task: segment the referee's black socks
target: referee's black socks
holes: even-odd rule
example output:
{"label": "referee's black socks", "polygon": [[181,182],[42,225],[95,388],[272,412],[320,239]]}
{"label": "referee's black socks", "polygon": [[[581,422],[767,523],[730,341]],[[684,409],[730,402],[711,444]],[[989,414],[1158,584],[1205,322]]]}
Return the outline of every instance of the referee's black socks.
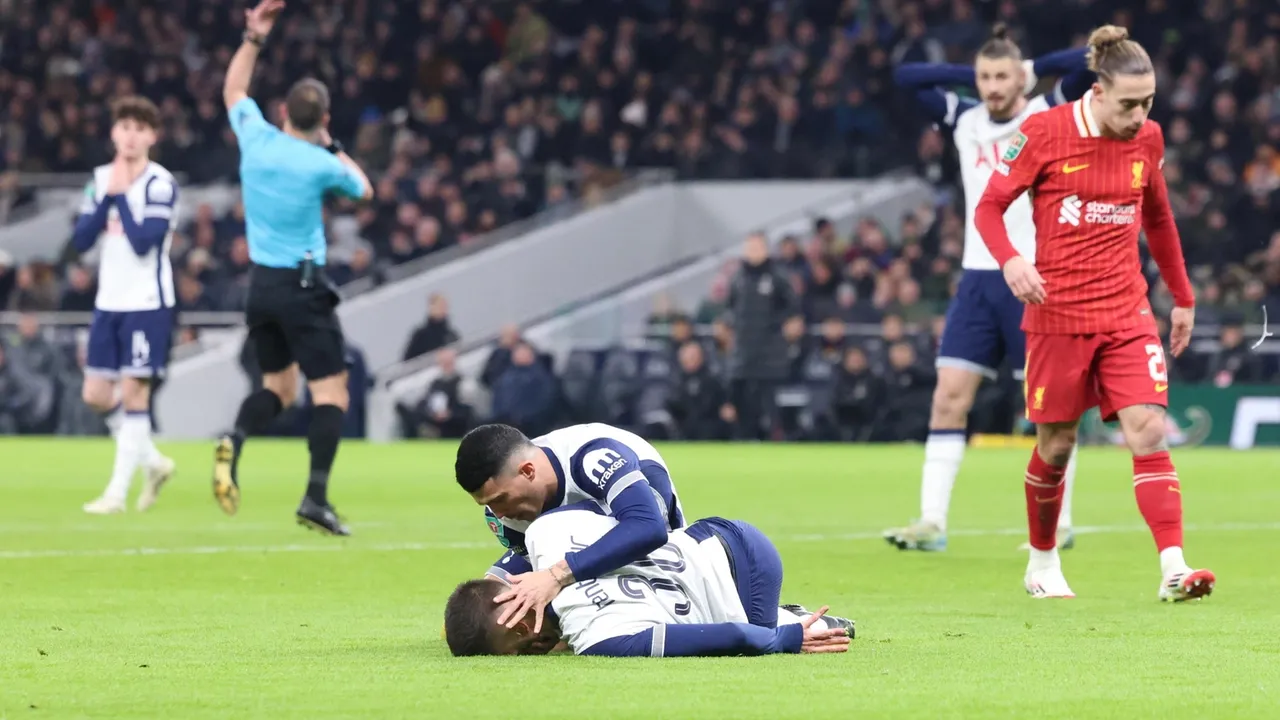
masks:
{"label": "referee's black socks", "polygon": [[283,410],[283,406],[279,397],[269,389],[263,388],[252,393],[243,401],[236,419],[234,437],[237,447],[237,451],[247,437],[262,434]]}
{"label": "referee's black socks", "polygon": [[326,404],[313,407],[308,434],[308,445],[311,463],[310,476],[306,494],[313,501],[323,506],[328,504],[327,497],[327,486],[330,473],[336,454],[341,436],[344,411],[335,405]]}

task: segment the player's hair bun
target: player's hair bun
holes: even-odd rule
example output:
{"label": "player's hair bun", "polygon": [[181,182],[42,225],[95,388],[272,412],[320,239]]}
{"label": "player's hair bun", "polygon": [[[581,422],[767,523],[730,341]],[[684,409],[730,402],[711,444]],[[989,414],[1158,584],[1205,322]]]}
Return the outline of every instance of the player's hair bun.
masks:
{"label": "player's hair bun", "polygon": [[1129,38],[1128,29],[1113,25],[1104,25],[1091,32],[1088,40],[1089,48],[1087,54],[1088,68],[1109,83],[1117,75],[1141,75],[1153,72],[1153,65],[1147,52],[1135,41]]}
{"label": "player's hair bun", "polygon": [[1092,48],[1104,49],[1110,46],[1116,45],[1129,38],[1128,29],[1113,25],[1104,25],[1093,30],[1089,36],[1088,43]]}
{"label": "player's hair bun", "polygon": [[1003,22],[997,22],[992,28],[990,38],[992,40],[1008,40],[1010,35],[1010,30],[1007,24]]}

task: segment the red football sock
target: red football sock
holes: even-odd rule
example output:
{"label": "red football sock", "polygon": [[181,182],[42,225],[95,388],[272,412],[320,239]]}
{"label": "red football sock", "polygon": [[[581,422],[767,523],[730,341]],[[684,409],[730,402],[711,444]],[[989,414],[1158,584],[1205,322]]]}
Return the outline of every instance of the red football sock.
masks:
{"label": "red football sock", "polygon": [[1065,466],[1053,466],[1045,462],[1036,448],[1033,452],[1025,476],[1025,490],[1029,530],[1029,545],[1038,550],[1047,551],[1056,548],[1056,535],[1063,496]]}
{"label": "red football sock", "polygon": [[1135,496],[1140,510],[1153,535],[1158,551],[1173,547],[1182,547],[1183,541],[1181,492],[1179,481],[1168,451],[1163,451],[1154,454],[1133,458]]}

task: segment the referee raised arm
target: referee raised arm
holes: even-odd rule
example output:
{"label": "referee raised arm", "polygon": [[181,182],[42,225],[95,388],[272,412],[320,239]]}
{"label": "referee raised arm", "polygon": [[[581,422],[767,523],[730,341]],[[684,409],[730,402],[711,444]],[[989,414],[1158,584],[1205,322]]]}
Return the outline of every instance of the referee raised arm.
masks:
{"label": "referee raised arm", "polygon": [[306,376],[313,401],[308,438],[310,469],[306,492],[296,512],[298,522],[331,535],[350,535],[327,497],[328,480],[341,435],[342,419],[348,405],[343,333],[335,310],[340,298],[325,272],[326,246],[322,215],[323,196],[332,190],[353,198],[369,199],[372,195],[371,183],[356,164],[328,134],[329,94],[324,84],[310,78],[296,82],[287,95],[282,131],[269,123],[247,93],[258,54],[284,6],[283,0],[264,0],[246,14],[246,33],[225,74],[224,99],[241,152],[240,171],[249,249],[252,265],[245,320],[263,373],[263,388],[243,400],[233,431],[222,437],[216,450],[213,483],[214,494],[225,513],[235,514],[239,506],[238,464],[246,437],[263,432],[280,412],[295,401],[299,369]]}

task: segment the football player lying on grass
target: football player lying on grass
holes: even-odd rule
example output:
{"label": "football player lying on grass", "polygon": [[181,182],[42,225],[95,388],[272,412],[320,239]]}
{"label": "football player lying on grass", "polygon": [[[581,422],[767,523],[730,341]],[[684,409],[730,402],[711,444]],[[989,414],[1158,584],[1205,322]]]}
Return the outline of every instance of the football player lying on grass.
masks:
{"label": "football player lying on grass", "polygon": [[[595,579],[565,587],[548,608],[542,623],[532,610],[510,630],[497,622],[505,607],[494,600],[508,588],[495,578],[466,581],[455,589],[445,606],[445,638],[454,656],[546,653],[561,640],[579,655],[671,657],[846,652],[855,633],[852,620],[825,616],[826,608],[810,614],[799,606],[777,607],[782,581],[782,562],[775,547],[762,532],[745,522],[708,518],[671,533],[666,544],[643,559]],[[526,534],[529,557],[535,569],[551,567],[568,553],[594,542],[618,523],[593,503],[579,503],[551,511],[531,523]]]}

